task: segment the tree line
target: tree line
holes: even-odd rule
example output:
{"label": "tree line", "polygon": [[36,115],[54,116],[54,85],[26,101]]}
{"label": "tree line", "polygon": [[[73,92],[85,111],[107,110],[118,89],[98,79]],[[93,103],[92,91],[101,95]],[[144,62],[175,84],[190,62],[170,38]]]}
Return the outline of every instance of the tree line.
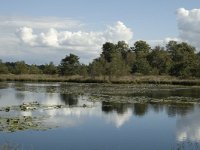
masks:
{"label": "tree line", "polygon": [[0,60],[0,74],[43,74],[54,75],[56,74],[64,76],[78,75],[85,76],[90,76],[94,77],[99,76],[107,76],[111,77],[134,75],[168,75],[180,77],[200,77],[200,53],[196,51],[196,48],[185,42],[169,41],[164,47],[156,46],[153,48],[145,41],[140,40],[135,42],[133,47],[130,47],[125,41],[120,41],[116,44],[109,42],[104,43],[102,47],[102,52],[99,57],[93,60],[90,64],[86,65],[79,62],[79,57],[73,54],[68,55],[62,59],[59,65],[56,65],[51,62],[49,64],[39,65],[27,65],[24,61],[10,62],[5,62],[5,63]]}

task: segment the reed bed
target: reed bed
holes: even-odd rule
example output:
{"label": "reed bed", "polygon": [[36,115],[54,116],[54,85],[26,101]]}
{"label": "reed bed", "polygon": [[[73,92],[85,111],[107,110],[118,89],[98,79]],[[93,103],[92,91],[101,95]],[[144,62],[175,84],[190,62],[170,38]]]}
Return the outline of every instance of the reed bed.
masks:
{"label": "reed bed", "polygon": [[11,81],[30,82],[67,82],[86,83],[104,83],[123,84],[162,84],[177,85],[196,86],[200,86],[200,79],[198,78],[181,78],[169,76],[128,76],[118,77],[100,76],[96,77],[84,76],[78,76],[80,75],[73,76],[69,76],[49,75],[33,75],[29,74],[23,75],[19,75],[7,74],[5,75],[0,75],[0,81]]}

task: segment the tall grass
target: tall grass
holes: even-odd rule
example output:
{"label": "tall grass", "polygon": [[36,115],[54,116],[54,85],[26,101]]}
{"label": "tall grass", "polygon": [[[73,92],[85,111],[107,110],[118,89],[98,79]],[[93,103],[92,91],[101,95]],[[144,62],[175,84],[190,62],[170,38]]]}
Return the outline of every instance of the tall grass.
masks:
{"label": "tall grass", "polygon": [[170,76],[124,76],[120,77],[112,76],[113,77],[105,76],[96,76],[98,77],[82,76],[77,75],[75,76],[69,76],[49,75],[30,75],[32,74],[24,75],[17,75],[9,74],[7,75],[0,75],[0,81],[16,81],[27,82],[25,81],[34,82],[68,82],[87,83],[104,83],[123,84],[162,84],[179,85],[196,86],[200,86],[200,79],[196,78],[192,78],[184,79],[179,78]]}

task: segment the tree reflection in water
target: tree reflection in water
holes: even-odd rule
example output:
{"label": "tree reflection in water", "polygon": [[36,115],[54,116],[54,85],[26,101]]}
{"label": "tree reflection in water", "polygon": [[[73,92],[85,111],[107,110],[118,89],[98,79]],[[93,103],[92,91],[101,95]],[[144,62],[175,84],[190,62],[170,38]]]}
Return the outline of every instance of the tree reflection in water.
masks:
{"label": "tree reflection in water", "polygon": [[66,105],[73,106],[77,106],[78,102],[78,96],[73,94],[60,93],[60,98],[65,104]]}
{"label": "tree reflection in water", "polygon": [[131,108],[135,116],[144,116],[149,111],[153,111],[156,113],[158,113],[165,110],[169,117],[174,117],[177,115],[184,116],[188,113],[194,110],[194,104],[186,103],[185,104],[181,103],[168,104],[162,103],[155,104],[143,103],[133,103],[135,104],[127,103],[122,103],[103,101],[102,103],[102,111],[106,113],[110,113],[114,111],[115,111],[119,114],[125,114],[123,113],[127,112],[128,108]]}
{"label": "tree reflection in water", "polygon": [[19,92],[15,93],[15,98],[21,101],[23,101],[25,98],[25,94],[22,92]]}
{"label": "tree reflection in water", "polygon": [[171,104],[170,106],[169,104],[167,108],[166,106],[166,111],[169,117],[173,117],[177,115],[184,116],[188,114],[188,113],[193,111],[194,109],[194,104]]}
{"label": "tree reflection in water", "polygon": [[119,114],[125,114],[123,113],[127,112],[128,108],[131,108],[133,110],[133,114],[137,116],[141,116],[145,115],[148,110],[148,104],[146,103],[142,104],[144,103],[137,103],[133,104],[127,103],[123,103],[107,102],[103,101],[102,104],[102,111],[106,113],[109,113],[115,111]]}
{"label": "tree reflection in water", "polygon": [[146,103],[142,104],[144,103],[135,103],[134,106],[134,112],[133,110],[134,115],[139,116],[144,116],[148,110],[148,104]]}
{"label": "tree reflection in water", "polygon": [[115,111],[119,114],[124,114],[127,110],[127,109],[131,107],[130,104],[113,102],[109,102],[103,101],[102,104],[102,111],[106,113],[108,113],[114,111]]}

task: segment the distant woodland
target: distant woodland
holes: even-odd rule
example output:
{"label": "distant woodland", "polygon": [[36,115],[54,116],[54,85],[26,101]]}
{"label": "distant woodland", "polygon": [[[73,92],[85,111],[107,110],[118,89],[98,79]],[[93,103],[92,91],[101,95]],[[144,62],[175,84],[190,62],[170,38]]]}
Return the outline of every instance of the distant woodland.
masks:
{"label": "distant woodland", "polygon": [[67,76],[77,75],[94,77],[99,76],[114,76],[143,75],[169,75],[179,77],[200,77],[200,53],[196,51],[195,47],[192,46],[187,43],[183,42],[170,41],[164,47],[158,46],[151,48],[149,44],[145,41],[140,40],[134,43],[134,47],[131,47],[123,41],[120,41],[116,44],[108,42],[102,45],[102,52],[99,58],[94,59],[90,64],[86,65],[79,62],[79,57],[73,54],[70,54],[66,56],[61,60],[59,65],[56,65],[51,62],[49,64],[39,65],[34,64],[30,65],[23,61],[11,62],[2,62],[0,59],[0,74],[41,74]]}

